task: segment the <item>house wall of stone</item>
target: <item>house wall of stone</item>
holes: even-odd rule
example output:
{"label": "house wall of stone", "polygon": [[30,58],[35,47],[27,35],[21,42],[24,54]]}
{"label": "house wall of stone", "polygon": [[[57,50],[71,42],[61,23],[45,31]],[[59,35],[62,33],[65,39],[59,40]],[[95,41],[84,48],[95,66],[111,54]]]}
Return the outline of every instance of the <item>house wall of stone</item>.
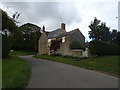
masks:
{"label": "house wall of stone", "polygon": [[[83,56],[84,52],[83,54],[84,51],[80,49],[74,50],[70,49],[70,44],[73,43],[71,42],[76,40],[80,42],[80,44],[85,45],[85,37],[82,35],[81,34],[78,30],[77,32],[75,32],[72,34],[65,36],[65,42],[61,42],[59,52],[61,55],[66,56],[67,55],[68,56],[79,57],[83,57],[84,55]],[[38,50],[39,48],[38,53],[40,55],[45,54],[49,54],[50,56],[50,51],[48,47],[50,43],[49,43],[47,38],[45,34],[46,33],[42,33],[42,34],[39,40],[39,44],[38,47],[39,45]],[[88,52],[88,57],[91,56]],[[54,39],[53,37],[52,39]]]}
{"label": "house wall of stone", "polygon": [[70,36],[68,35],[66,36],[65,37],[65,42],[62,42],[60,45],[60,51],[59,51],[61,55],[65,55],[63,56],[68,55],[69,55],[69,48],[70,40]]}
{"label": "house wall of stone", "polygon": [[79,42],[81,46],[85,47],[85,38],[79,30],[75,30],[77,31],[75,32],[74,33],[70,35],[71,41],[72,44],[72,41],[78,41]]}
{"label": "house wall of stone", "polygon": [[38,51],[38,55],[47,54],[48,54],[48,49],[47,44],[48,40],[45,34],[46,33],[42,33],[41,38],[40,36],[38,48],[39,50]]}
{"label": "house wall of stone", "polygon": [[64,56],[67,56],[65,55],[69,56],[78,57],[82,57],[82,51],[80,50],[74,50],[70,49],[70,44],[71,40],[70,35],[66,35],[68,36],[65,36],[65,42],[62,42],[60,46],[60,54]]}

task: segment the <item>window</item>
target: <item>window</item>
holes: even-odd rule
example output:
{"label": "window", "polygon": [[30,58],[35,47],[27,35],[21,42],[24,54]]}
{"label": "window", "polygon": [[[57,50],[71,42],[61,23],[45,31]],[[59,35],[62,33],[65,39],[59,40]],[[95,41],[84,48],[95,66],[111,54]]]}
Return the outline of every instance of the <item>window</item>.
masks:
{"label": "window", "polygon": [[48,42],[51,42],[51,39],[48,39]]}
{"label": "window", "polygon": [[65,37],[62,37],[62,42],[65,42]]}

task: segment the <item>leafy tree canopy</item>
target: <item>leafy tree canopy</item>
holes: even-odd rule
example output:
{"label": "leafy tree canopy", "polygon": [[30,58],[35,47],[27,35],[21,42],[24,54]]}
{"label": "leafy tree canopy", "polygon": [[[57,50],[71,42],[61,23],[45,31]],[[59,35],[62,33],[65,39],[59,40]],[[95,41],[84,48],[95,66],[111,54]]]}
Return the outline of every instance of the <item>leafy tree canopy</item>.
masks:
{"label": "leafy tree canopy", "polygon": [[88,32],[90,33],[87,34],[89,34],[89,38],[92,38],[94,40],[101,40],[107,42],[117,42],[118,37],[118,33],[117,30],[113,29],[114,30],[110,31],[110,27],[107,27],[105,22],[101,22],[101,20],[99,20],[95,17],[93,21],[92,20],[89,26],[89,28],[92,30]]}
{"label": "leafy tree canopy", "polygon": [[[38,40],[41,34],[40,32],[41,28],[39,26],[29,23],[27,23],[23,25],[18,28],[18,32],[16,32],[20,34],[19,35],[17,34],[14,36],[13,41],[13,47],[17,49],[32,50],[30,51],[35,50],[37,53],[38,41]],[[17,41],[17,45],[16,43]]]}
{"label": "leafy tree canopy", "polygon": [[16,25],[17,21],[16,21],[20,15],[20,13],[16,12],[17,13],[13,14],[12,18],[4,11],[0,9],[1,14],[0,15],[1,19],[0,17],[0,21],[2,21],[2,25],[0,26],[2,34],[6,35],[7,37],[7,34],[11,42],[12,49],[18,49],[23,50],[21,49],[26,50],[31,50],[31,51],[35,50],[35,52],[37,52],[38,42],[38,40],[41,34],[40,32],[41,28],[39,26],[29,23],[27,23],[19,27]]}
{"label": "leafy tree canopy", "polygon": [[1,14],[2,13],[0,17],[2,17],[1,20],[2,18],[1,22],[2,20],[2,33],[7,34],[8,31],[11,35],[14,31],[15,31],[17,26],[12,18],[10,17],[9,16],[6,12],[1,9],[0,10]]}

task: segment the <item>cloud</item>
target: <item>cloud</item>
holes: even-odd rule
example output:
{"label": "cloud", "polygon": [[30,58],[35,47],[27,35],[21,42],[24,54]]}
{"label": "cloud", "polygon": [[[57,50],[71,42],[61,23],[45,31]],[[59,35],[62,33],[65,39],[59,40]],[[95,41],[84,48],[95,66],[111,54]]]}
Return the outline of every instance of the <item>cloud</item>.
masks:
{"label": "cloud", "polygon": [[93,21],[94,17],[96,17],[102,21],[102,22],[106,22],[108,27],[111,27],[111,29],[117,29],[118,27],[118,20],[115,18],[118,17],[118,0],[105,0],[107,1],[101,0],[97,1],[93,0],[92,1],[86,0],[84,0],[80,1],[80,0],[76,2],[72,1],[74,2],[5,2],[0,5],[7,6],[9,6],[9,8],[8,10],[6,9],[11,15],[17,11],[21,13],[21,17],[20,15],[19,20],[22,23],[18,24],[21,25],[27,23],[27,22],[35,24],[41,27],[43,26],[41,25],[45,25],[47,30],[54,30],[60,27],[60,25],[62,22],[66,23],[66,27],[67,31],[74,30],[72,29],[78,28],[80,29],[83,34],[84,34],[87,39],[88,40],[89,40],[88,35],[88,31],[90,31],[90,30],[88,26],[89,24],[90,26],[90,22]]}
{"label": "cloud", "polygon": [[[2,3],[7,6],[8,5],[12,7],[10,8],[14,8],[17,11],[21,13],[20,22],[22,23],[26,22],[30,22],[38,24],[40,24],[40,25],[44,23],[45,24],[44,22],[46,22],[46,23],[48,27],[46,28],[54,29],[52,28],[56,28],[56,25],[57,27],[59,23],[64,22],[68,24],[68,25],[72,23],[73,22],[80,22],[81,20],[77,10],[72,3],[68,3],[67,1],[66,3],[60,2],[62,3],[56,2],[4,2],[6,3]],[[55,25],[50,25],[52,24],[57,24]],[[53,26],[55,27],[50,27]]]}
{"label": "cloud", "polygon": [[112,2],[103,2],[105,1],[101,2],[97,2],[97,1],[95,2],[85,2],[75,3],[76,8],[79,10],[79,14],[81,15],[82,19],[82,23],[76,23],[84,35],[88,38],[88,34],[87,34],[90,30],[88,26],[89,26],[91,21],[93,21],[94,17],[98,17],[96,18],[102,21],[100,22],[106,22],[107,26],[111,28],[111,30],[114,29],[118,29],[118,19],[115,18],[118,16],[118,2],[110,1]]}

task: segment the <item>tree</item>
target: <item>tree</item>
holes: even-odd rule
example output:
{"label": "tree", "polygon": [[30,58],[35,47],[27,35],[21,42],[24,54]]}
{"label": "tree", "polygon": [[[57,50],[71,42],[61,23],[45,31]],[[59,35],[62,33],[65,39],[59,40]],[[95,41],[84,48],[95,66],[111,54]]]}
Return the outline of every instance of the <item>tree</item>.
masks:
{"label": "tree", "polygon": [[91,25],[90,23],[89,28],[92,30],[90,31],[89,32],[89,38],[95,39],[99,40],[100,39],[99,35],[100,37],[99,33],[100,35],[99,30],[99,25],[101,21],[99,20],[95,17],[93,22],[91,22]]}
{"label": "tree", "polygon": [[91,25],[90,23],[89,28],[92,30],[88,32],[90,33],[87,34],[89,34],[89,38],[92,38],[94,40],[100,40],[108,42],[109,40],[110,30],[109,32],[110,28],[105,25],[107,24],[102,22],[102,24],[100,20],[99,20],[95,17],[93,22],[91,22]]}
{"label": "tree", "polygon": [[114,41],[114,43],[117,43],[120,47],[120,32],[119,30],[116,38]]}
{"label": "tree", "polygon": [[89,29],[90,27],[91,31],[89,31],[89,37],[93,39],[90,43],[89,45],[91,53],[94,55],[99,55],[97,56],[104,55],[119,55],[119,51],[118,50],[120,46],[119,47],[120,43],[119,45],[120,37],[120,32],[116,32],[118,31],[114,29],[111,31],[110,32],[110,28],[106,26],[106,23],[102,22],[96,18],[95,17],[93,22],[91,22],[91,24],[89,25]]}
{"label": "tree", "polygon": [[2,58],[4,58],[9,56],[10,46],[10,42],[9,38],[5,35],[2,34]]}
{"label": "tree", "polygon": [[100,40],[107,42],[109,42],[110,34],[110,30],[109,32],[110,28],[105,25],[107,24],[102,22],[99,27]]}
{"label": "tree", "polygon": [[16,25],[13,19],[9,17],[7,13],[4,11],[0,9],[0,11],[2,14],[2,33],[7,35],[9,32],[9,36],[10,35],[15,31],[17,26]]}
{"label": "tree", "polygon": [[116,29],[113,29],[110,33],[110,42],[113,43],[120,43],[118,42],[120,39],[120,35],[119,37],[120,33],[119,31],[118,33]]}
{"label": "tree", "polygon": [[10,37],[12,49],[18,49],[22,50],[21,49],[25,50],[29,50],[33,51],[34,50],[36,54],[38,51],[37,52],[38,48],[38,40],[41,34],[40,31],[41,28],[36,25],[29,23],[23,25],[19,27],[15,24],[19,22],[16,21],[20,15],[21,14],[17,12],[13,14],[12,18],[10,17],[9,16],[6,12],[0,9],[0,13],[1,11],[2,13],[0,16],[1,18],[2,16],[2,20],[1,19],[0,21],[2,21],[2,26],[1,27],[0,25],[2,34],[6,35],[9,39]]}
{"label": "tree", "polygon": [[11,42],[11,48],[13,49],[17,49],[15,50],[23,48],[22,47],[22,32],[21,32],[17,29],[15,33],[14,31],[14,35],[13,33],[11,37],[10,36]]}
{"label": "tree", "polygon": [[8,14],[4,11],[1,9],[0,10],[1,15],[0,13],[0,19],[3,19],[1,20],[0,21],[2,21],[2,25],[1,23],[0,28],[2,36],[2,57],[6,57],[9,55],[10,47],[11,49],[10,45],[11,47],[10,43],[10,39],[13,34],[14,31],[16,31],[16,27],[17,27],[15,23],[12,18],[10,18]]}
{"label": "tree", "polygon": [[[19,34],[19,38],[15,39],[17,38],[14,38],[13,45],[14,46],[15,46],[14,48],[18,49],[31,50],[31,51],[34,50],[35,52],[36,53],[37,53],[38,45],[38,41],[41,34],[40,32],[41,28],[36,25],[30,23],[26,23],[28,24],[25,24],[19,27],[18,30],[20,34]],[[16,45],[16,41],[18,44]],[[18,37],[18,36],[14,36],[17,37]]]}

